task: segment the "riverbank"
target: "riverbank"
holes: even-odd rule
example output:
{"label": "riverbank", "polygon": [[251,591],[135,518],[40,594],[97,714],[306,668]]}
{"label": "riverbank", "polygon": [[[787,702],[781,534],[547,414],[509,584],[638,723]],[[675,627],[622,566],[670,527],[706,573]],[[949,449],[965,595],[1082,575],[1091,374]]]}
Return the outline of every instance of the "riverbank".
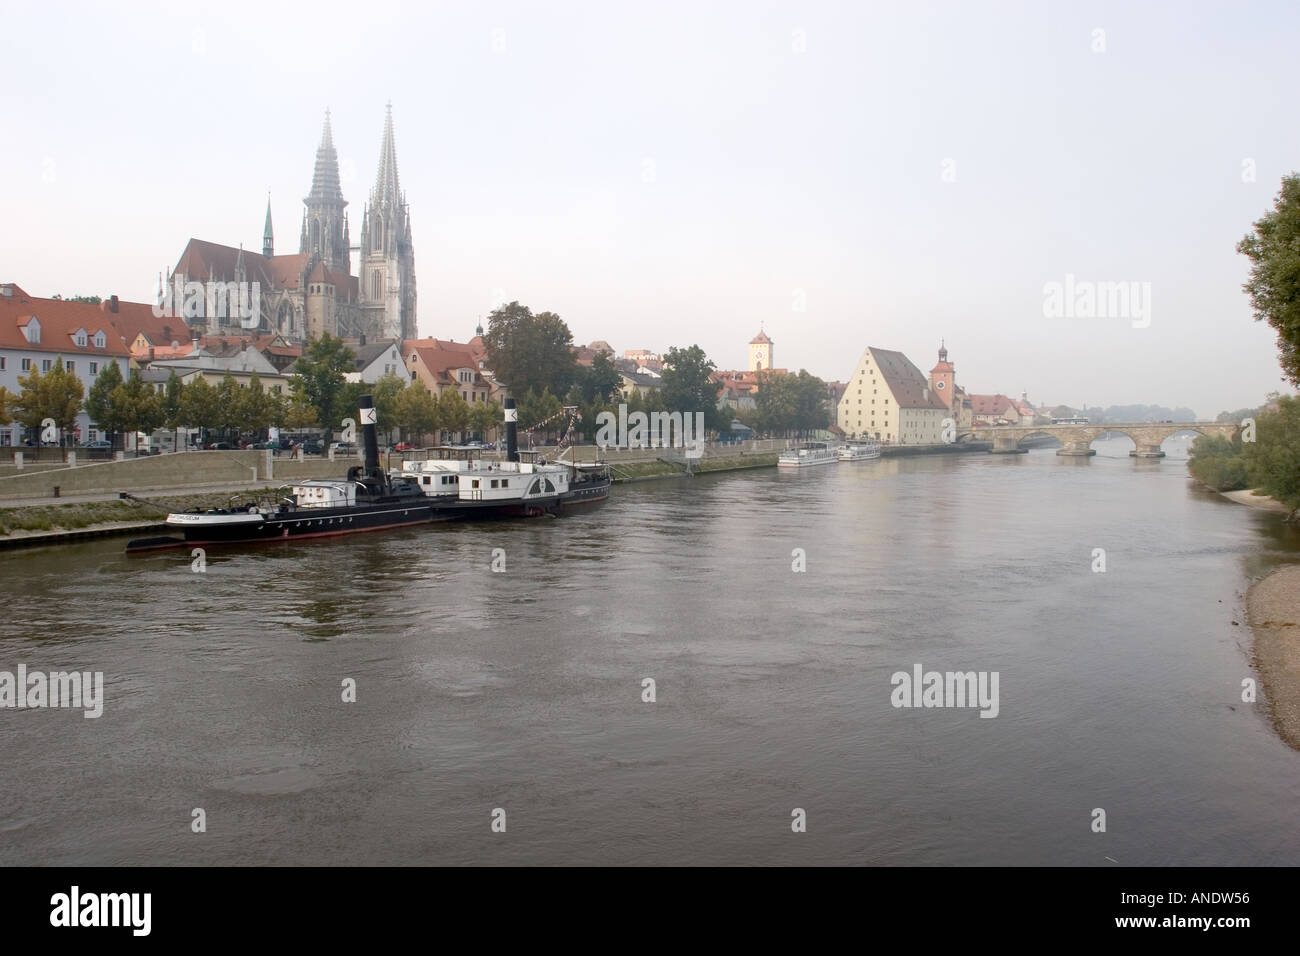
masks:
{"label": "riverbank", "polygon": [[1248,489],[1236,491],[1219,492],[1222,496],[1240,504],[1259,509],[1285,514],[1289,514],[1290,510],[1286,505],[1267,495],[1257,494],[1255,490]]}
{"label": "riverbank", "polygon": [[167,512],[201,508],[224,507],[235,494],[254,493],[263,489],[239,489],[213,492],[153,497],[140,501],[118,499],[0,508],[0,548],[60,543],[113,534],[144,531],[160,528]]}
{"label": "riverbank", "polygon": [[1254,636],[1254,655],[1276,730],[1285,742],[1294,749],[1300,750],[1300,564],[1282,566],[1251,586],[1247,593],[1247,619]]}

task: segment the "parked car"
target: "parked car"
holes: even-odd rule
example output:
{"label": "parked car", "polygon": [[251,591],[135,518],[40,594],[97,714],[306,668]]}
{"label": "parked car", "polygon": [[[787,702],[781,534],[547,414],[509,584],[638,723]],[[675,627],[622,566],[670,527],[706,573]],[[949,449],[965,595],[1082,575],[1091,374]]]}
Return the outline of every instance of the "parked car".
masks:
{"label": "parked car", "polygon": [[403,441],[395,445],[393,449],[395,451],[406,451],[415,450],[416,446],[408,442]]}
{"label": "parked car", "polygon": [[209,450],[234,450],[233,446],[230,442],[220,441],[219,442],[211,443],[205,447]]}
{"label": "parked car", "polygon": [[350,442],[338,442],[331,445],[336,455],[347,456],[354,455],[358,452],[355,444]]}
{"label": "parked car", "polygon": [[111,449],[111,443],[105,440],[99,440],[86,443],[86,444],[81,447],[88,449]]}
{"label": "parked car", "polygon": [[323,449],[320,442],[316,440],[303,441],[300,446],[305,454],[314,455],[319,455],[323,454]]}

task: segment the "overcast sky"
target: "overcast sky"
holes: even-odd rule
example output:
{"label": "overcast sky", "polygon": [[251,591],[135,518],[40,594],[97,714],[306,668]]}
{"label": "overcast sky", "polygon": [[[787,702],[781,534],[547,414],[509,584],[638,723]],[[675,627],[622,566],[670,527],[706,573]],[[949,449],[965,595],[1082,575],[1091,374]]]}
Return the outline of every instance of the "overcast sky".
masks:
{"label": "overcast sky", "polygon": [[[775,342],[776,365],[846,380],[866,345],[902,350],[928,371],[942,336],[966,388],[1073,405],[1144,403],[1192,406],[1204,419],[1283,388],[1271,328],[1252,320],[1236,243],[1273,201],[1282,175],[1299,167],[1300,5],[1292,3],[627,3],[74,4],[4,0],[5,53],[0,59],[0,277],[36,295],[109,294],[151,302],[160,269],[174,266],[189,236],[259,250],[268,190],[279,252],[295,252],[324,112],[330,108],[355,243],[378,159],[385,103],[392,99],[399,170],[413,219],[420,334],[465,340],[500,295],[561,314],[579,342],[605,338],[618,350],[700,344],[721,368],[746,366],[746,344],[762,325]],[[1150,316],[1048,317],[1044,285],[1080,281],[1150,283]]]}

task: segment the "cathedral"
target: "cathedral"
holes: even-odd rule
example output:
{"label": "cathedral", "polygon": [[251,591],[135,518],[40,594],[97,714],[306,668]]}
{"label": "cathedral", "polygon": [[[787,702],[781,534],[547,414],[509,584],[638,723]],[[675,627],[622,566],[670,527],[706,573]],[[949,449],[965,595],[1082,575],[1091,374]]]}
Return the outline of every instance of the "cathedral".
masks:
{"label": "cathedral", "polygon": [[[386,112],[377,176],[363,214],[359,246],[353,246],[328,110],[316,156],[310,191],[305,198],[298,253],[275,255],[271,207],[268,199],[261,253],[191,238],[164,284],[160,275],[159,305],[183,299],[171,293],[191,283],[258,283],[258,317],[244,321],[225,309],[201,308],[184,312],[192,335],[238,335],[241,331],[279,334],[292,341],[301,342],[324,333],[351,338],[364,336],[371,340],[418,338],[413,245],[409,209],[399,183],[391,105]],[[358,250],[358,275],[352,275],[352,250]]]}

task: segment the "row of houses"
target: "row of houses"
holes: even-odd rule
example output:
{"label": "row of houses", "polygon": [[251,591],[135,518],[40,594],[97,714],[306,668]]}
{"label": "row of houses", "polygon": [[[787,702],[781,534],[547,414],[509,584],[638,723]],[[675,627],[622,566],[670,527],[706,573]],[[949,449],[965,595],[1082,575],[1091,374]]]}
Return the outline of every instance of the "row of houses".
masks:
{"label": "row of houses", "polygon": [[[98,303],[31,296],[14,282],[0,285],[0,384],[16,395],[21,389],[20,381],[34,369],[48,373],[57,361],[78,377],[87,392],[108,364],[115,364],[124,379],[137,370],[144,381],[161,390],[173,372],[186,384],[202,379],[215,386],[229,373],[239,385],[248,385],[255,373],[264,389],[284,394],[303,346],[275,333],[212,336],[192,334],[184,319],[157,316],[153,305],[123,301],[114,295]],[[401,375],[439,397],[454,390],[466,403],[501,402],[507,391],[488,369],[481,333],[464,343],[435,338],[367,342],[364,337],[344,341],[356,356],[348,380],[374,383],[387,374]],[[72,439],[81,442],[95,441],[105,437],[84,411],[79,415]],[[24,437],[20,424],[0,421],[0,447],[20,445]]]}

